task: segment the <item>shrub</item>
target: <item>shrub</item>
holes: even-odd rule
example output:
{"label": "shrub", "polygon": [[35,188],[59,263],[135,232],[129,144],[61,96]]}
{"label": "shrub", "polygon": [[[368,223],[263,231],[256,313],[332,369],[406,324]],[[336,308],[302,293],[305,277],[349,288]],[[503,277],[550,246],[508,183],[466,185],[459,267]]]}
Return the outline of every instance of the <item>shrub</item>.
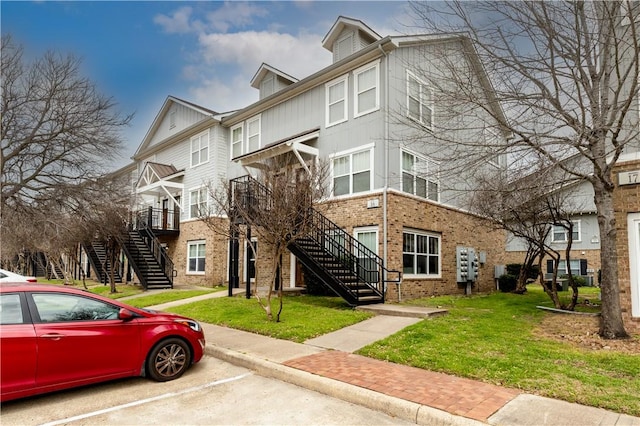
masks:
{"label": "shrub", "polygon": [[[516,276],[514,277],[519,277],[521,269],[522,269],[523,265],[518,263],[512,264],[506,264],[506,274]],[[526,272],[526,279],[537,279],[539,275],[539,269],[538,265],[532,265]]]}
{"label": "shrub", "polygon": [[518,277],[514,275],[508,274],[502,274],[498,279],[498,286],[501,292],[512,292],[516,289],[517,281]]}
{"label": "shrub", "polygon": [[[572,275],[573,282],[574,282],[577,287],[581,287],[586,286],[586,279],[584,278],[585,277]],[[568,279],[568,275],[562,275],[561,278]]]}

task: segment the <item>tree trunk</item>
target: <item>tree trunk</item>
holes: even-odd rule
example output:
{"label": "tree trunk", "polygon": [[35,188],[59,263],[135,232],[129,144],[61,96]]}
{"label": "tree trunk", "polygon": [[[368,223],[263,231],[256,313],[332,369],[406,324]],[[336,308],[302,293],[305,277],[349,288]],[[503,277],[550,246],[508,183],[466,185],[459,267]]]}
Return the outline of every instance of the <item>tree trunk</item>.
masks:
{"label": "tree trunk", "polygon": [[622,318],[618,278],[617,257],[617,238],[616,223],[613,206],[613,185],[606,185],[599,180],[595,180],[593,184],[595,195],[594,199],[596,204],[601,243],[601,299],[602,303],[599,334],[606,339],[624,338],[628,337]]}

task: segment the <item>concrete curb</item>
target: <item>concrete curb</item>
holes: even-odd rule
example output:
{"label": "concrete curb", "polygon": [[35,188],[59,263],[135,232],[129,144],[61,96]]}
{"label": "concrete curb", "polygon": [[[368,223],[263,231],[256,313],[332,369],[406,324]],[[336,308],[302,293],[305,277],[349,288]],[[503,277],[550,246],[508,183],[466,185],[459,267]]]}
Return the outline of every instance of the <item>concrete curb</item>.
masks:
{"label": "concrete curb", "polygon": [[485,424],[475,420],[454,415],[438,409],[386,395],[373,391],[292,368],[273,362],[253,357],[228,349],[212,345],[207,345],[205,350],[206,354],[238,366],[250,369],[263,376],[273,378],[371,409],[382,412],[388,415],[421,425],[456,426],[479,426]]}

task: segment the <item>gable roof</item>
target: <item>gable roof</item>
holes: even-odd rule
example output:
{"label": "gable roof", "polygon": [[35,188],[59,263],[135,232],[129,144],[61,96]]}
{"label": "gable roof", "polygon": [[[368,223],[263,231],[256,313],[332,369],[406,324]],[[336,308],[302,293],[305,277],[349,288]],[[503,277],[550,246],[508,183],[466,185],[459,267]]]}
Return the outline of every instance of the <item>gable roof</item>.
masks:
{"label": "gable roof", "polygon": [[154,119],[150,127],[132,158],[135,159],[148,147],[153,137],[173,104],[179,104],[185,107],[196,111],[205,116],[220,121],[216,117],[218,113],[210,109],[182,99],[169,95],[165,100],[160,110]]}
{"label": "gable roof", "polygon": [[374,42],[380,40],[382,37],[363,22],[359,20],[343,16],[339,16],[331,28],[322,41],[322,46],[332,52],[333,44],[343,31],[344,29],[349,27],[357,29],[367,36]]}
{"label": "gable roof", "polygon": [[254,76],[251,81],[251,87],[258,89],[260,88],[260,84],[263,79],[270,72],[280,77],[290,83],[294,83],[299,80],[263,62]]}

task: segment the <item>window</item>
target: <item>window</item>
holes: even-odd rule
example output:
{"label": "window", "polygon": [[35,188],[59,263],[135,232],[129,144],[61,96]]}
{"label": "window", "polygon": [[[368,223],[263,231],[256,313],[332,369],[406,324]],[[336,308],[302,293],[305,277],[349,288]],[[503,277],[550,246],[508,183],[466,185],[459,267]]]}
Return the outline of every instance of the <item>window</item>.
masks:
{"label": "window", "polygon": [[379,64],[377,61],[373,66],[369,65],[354,72],[355,111],[353,116],[357,117],[379,109]]}
{"label": "window", "polygon": [[206,244],[204,240],[197,241],[192,241],[188,242],[188,250],[187,269],[187,273],[196,274],[204,274],[205,270],[205,264]]}
{"label": "window", "polygon": [[243,153],[243,128],[241,124],[231,129],[231,145],[232,159],[242,155]]}
{"label": "window", "polygon": [[13,293],[9,294],[4,294],[0,295],[0,324],[19,324],[23,323],[23,315],[20,298],[19,294]]}
{"label": "window", "polygon": [[407,113],[408,117],[420,123],[426,127],[432,130],[433,122],[433,97],[432,92],[425,83],[420,80],[414,75],[411,72],[407,71]]}
{"label": "window", "polygon": [[341,123],[347,120],[347,75],[337,80],[326,84],[326,97],[327,101],[326,116],[326,127]]}
{"label": "window", "polygon": [[191,139],[191,166],[193,167],[204,163],[208,161],[209,135],[209,131],[206,132],[192,138]]}
{"label": "window", "polygon": [[88,321],[117,319],[120,308],[114,305],[80,296],[68,294],[38,293],[34,293],[32,296],[37,309],[41,322],[57,322]]}
{"label": "window", "polygon": [[403,274],[438,277],[440,276],[440,236],[435,234],[426,233],[418,231],[403,231]]}
{"label": "window", "polygon": [[260,84],[261,99],[269,96],[275,92],[275,81],[274,74],[273,76],[272,74],[265,77]]}
{"label": "window", "polygon": [[[564,242],[568,242],[568,231],[565,227],[558,225],[553,225],[552,230],[552,242],[557,243]],[[581,224],[579,220],[575,221],[572,221],[573,227],[572,238],[572,242],[576,242],[581,241],[581,231],[580,233]]]}
{"label": "window", "polygon": [[422,197],[434,201],[439,201],[439,168],[438,164],[425,158],[403,151],[402,154],[402,190],[407,193]]}
{"label": "window", "polygon": [[337,55],[334,62],[336,62],[345,58],[353,53],[353,46],[354,38],[353,34],[350,34],[345,37],[341,39],[336,42],[336,49]]}
{"label": "window", "polygon": [[371,181],[372,177],[372,149],[352,153],[335,157],[332,161],[333,181],[333,195],[336,196],[367,191],[371,189],[372,185]]}
{"label": "window", "polygon": [[260,148],[260,116],[259,116],[247,122],[247,153],[254,151]]}
{"label": "window", "polygon": [[190,191],[190,218],[197,218],[207,214],[208,200],[208,196],[207,189],[204,187]]}

